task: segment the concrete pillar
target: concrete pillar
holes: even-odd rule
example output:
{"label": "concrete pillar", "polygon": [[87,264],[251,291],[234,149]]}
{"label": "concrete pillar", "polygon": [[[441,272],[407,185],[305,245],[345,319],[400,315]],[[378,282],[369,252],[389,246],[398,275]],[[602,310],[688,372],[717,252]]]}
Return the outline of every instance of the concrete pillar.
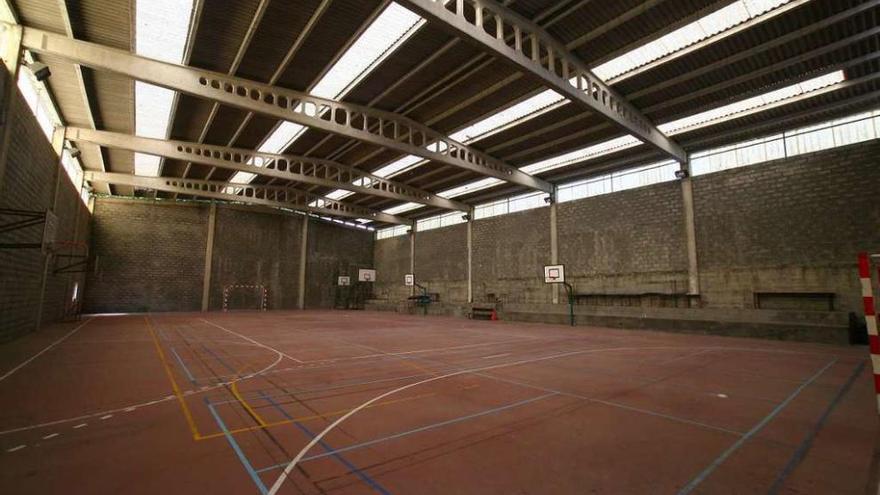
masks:
{"label": "concrete pillar", "polygon": [[[410,262],[409,273],[414,275],[414,279],[417,284],[419,280],[415,280],[415,247],[417,226],[417,222],[413,221],[410,232]],[[414,296],[416,291],[415,285],[410,287],[410,296]]]}
{"label": "concrete pillar", "polygon": [[696,238],[695,213],[692,178],[690,176],[690,168],[689,163],[682,165],[682,169],[685,173],[686,177],[680,180],[681,184],[684,215],[684,222],[688,262],[688,294],[692,296],[696,296],[700,294],[700,285]]}
{"label": "concrete pillar", "polygon": [[[557,206],[554,193],[550,207],[550,264],[558,264],[558,240],[557,217]],[[553,304],[559,304],[559,284],[550,284],[552,292],[552,300]]]}
{"label": "concrete pillar", "polygon": [[203,282],[203,291],[201,308],[202,312],[207,312],[209,308],[210,292],[212,272],[213,251],[214,243],[216,219],[216,204],[212,203],[210,206],[208,222],[208,228],[205,253],[205,258]]}
{"label": "concrete pillar", "polygon": [[474,303],[473,290],[473,233],[474,209],[472,208],[468,215],[467,230],[467,297],[468,303]]}
{"label": "concrete pillar", "polygon": [[19,72],[22,52],[21,47],[22,29],[21,25],[5,25],[0,32],[0,43],[4,47],[0,54],[6,69],[6,80],[2,81],[2,95],[0,95],[0,138],[0,185],[2,185],[6,168],[11,135],[15,120],[16,103],[17,79]]}
{"label": "concrete pillar", "polygon": [[301,247],[298,285],[297,308],[301,310],[305,308],[306,275],[307,267],[308,228],[309,222],[309,216],[305,215],[303,218],[303,224],[301,238]]}

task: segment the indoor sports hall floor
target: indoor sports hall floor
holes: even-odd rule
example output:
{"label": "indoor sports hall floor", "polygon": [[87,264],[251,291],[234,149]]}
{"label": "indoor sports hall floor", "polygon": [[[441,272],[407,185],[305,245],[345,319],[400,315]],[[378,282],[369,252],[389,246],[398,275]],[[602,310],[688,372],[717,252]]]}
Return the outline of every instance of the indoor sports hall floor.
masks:
{"label": "indoor sports hall floor", "polygon": [[55,326],[0,347],[0,494],[304,493],[489,494],[864,493],[870,474],[878,423],[867,349],[717,337],[359,312],[279,312],[105,316]]}

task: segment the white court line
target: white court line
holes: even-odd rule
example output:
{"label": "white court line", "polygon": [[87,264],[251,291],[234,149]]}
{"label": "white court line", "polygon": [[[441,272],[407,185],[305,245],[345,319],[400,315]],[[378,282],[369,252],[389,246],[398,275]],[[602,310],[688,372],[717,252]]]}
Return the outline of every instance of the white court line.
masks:
{"label": "white court line", "polygon": [[487,356],[482,357],[482,359],[490,359],[508,356],[511,354],[509,353],[505,353],[503,354],[499,354]]}
{"label": "white court line", "polygon": [[11,370],[0,376],[0,381],[2,381],[16,372],[44,353],[50,350],[68,338],[92,320],[92,318],[90,318],[76,327],[71,331],[46,347]]}
{"label": "white court line", "polygon": [[25,448],[27,446],[25,445],[18,445],[18,446],[11,448],[7,449],[7,452],[11,453]]}
{"label": "white court line", "polygon": [[83,423],[73,426],[73,429],[78,429],[84,427],[85,427],[89,424],[85,423]]}
{"label": "white court line", "polygon": [[42,437],[43,440],[48,440],[55,437],[59,436],[59,433],[51,433],[53,434],[49,434]]}
{"label": "white court line", "polygon": [[102,420],[106,420],[112,417],[114,415],[112,414],[108,414],[99,418]]}
{"label": "white court line", "polygon": [[233,335],[235,335],[256,345],[263,348],[268,349],[278,354],[294,361],[298,363],[304,363],[302,361],[267,345],[261,343],[248,337],[233,331],[225,328],[217,324],[201,318],[201,321],[225,331]]}
{"label": "white court line", "polygon": [[372,404],[389,396],[416,386],[451,377],[477,372],[543,361],[588,353],[621,350],[632,350],[681,349],[682,347],[663,346],[663,347],[651,347],[633,348],[633,347],[586,349],[522,360],[462,370],[433,377],[399,387],[376,396],[351,410],[336,420],[315,436],[310,441],[285,468],[266,495],[276,495],[283,485],[289,475],[306,454],[310,450],[316,445],[331,431],[352,416]]}

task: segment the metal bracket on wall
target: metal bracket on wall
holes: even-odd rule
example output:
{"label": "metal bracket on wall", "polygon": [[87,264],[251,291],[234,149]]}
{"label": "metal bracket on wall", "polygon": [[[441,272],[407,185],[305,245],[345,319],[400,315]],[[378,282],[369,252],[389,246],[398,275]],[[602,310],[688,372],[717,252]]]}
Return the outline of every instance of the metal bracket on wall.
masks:
{"label": "metal bracket on wall", "polygon": [[0,234],[6,234],[32,227],[43,226],[41,242],[0,242],[0,249],[31,249],[42,248],[50,241],[54,234],[56,223],[55,215],[51,211],[45,210],[31,210],[0,208],[0,218],[7,217],[11,217],[17,219],[4,223],[0,223]]}

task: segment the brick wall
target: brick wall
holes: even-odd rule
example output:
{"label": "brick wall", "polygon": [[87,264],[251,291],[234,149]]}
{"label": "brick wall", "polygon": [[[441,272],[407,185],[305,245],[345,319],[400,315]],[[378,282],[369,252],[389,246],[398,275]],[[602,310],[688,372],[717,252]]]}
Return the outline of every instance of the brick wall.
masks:
{"label": "brick wall", "polygon": [[[415,271],[416,281],[427,288],[430,292],[440,294],[441,301],[448,302],[467,302],[467,225],[461,224],[453,226],[416,233],[415,252]],[[396,281],[398,285],[403,285],[403,277]]]}
{"label": "brick wall", "polygon": [[[378,240],[375,242],[374,259],[377,271],[377,280],[374,287],[374,297],[395,301],[403,300],[410,295],[410,289],[404,285],[404,276],[410,272],[410,235],[405,235]],[[443,255],[442,260],[450,261]],[[446,229],[441,229],[444,233]]]}
{"label": "brick wall", "polygon": [[[340,227],[320,221],[310,220],[308,232],[308,250],[306,279],[307,285],[305,304],[307,308],[326,308],[335,306],[337,276],[351,276],[352,284],[356,284],[358,268],[373,268],[373,252],[374,236],[372,232],[350,228]],[[376,288],[371,286],[365,286],[362,290],[368,292]]]}
{"label": "brick wall", "polygon": [[[694,177],[697,239],[703,306],[707,308],[755,309],[755,292],[834,292],[838,311],[859,311],[859,290],[854,257],[859,250],[880,252],[880,207],[876,192],[880,179],[880,140]],[[687,257],[680,183],[670,182],[558,204],[559,259],[578,293],[610,294],[653,292],[678,295],[687,291]],[[551,294],[540,282],[539,268],[550,261],[548,208],[537,209],[475,221],[473,242],[474,296],[478,302],[491,293],[511,303],[548,303]],[[415,272],[451,294],[458,294],[458,284],[466,269],[466,253],[460,248],[465,240],[464,225],[418,233]],[[389,299],[401,298],[402,275],[409,269],[409,245],[406,236],[377,241],[375,255],[380,280],[397,289],[385,289]],[[610,299],[609,304],[655,304],[649,300]],[[791,309],[809,309],[813,303],[793,301]]]}
{"label": "brick wall", "polygon": [[[213,260],[213,269],[209,309],[216,310],[222,309],[222,291],[225,286],[233,284],[262,284],[268,289],[268,307],[272,309],[296,309],[298,293],[302,222],[304,216],[251,210],[235,207],[217,207]],[[230,298],[232,308],[244,305],[249,308],[258,308],[252,294],[246,294],[247,289],[237,290],[242,293]]]}
{"label": "brick wall", "polygon": [[[55,211],[58,221],[57,240],[85,242],[88,238],[89,211],[81,201],[74,186],[60,167],[58,157],[21,96],[16,93],[16,110],[12,120],[10,147],[6,169],[0,183],[0,208],[39,211],[44,211],[52,207],[57,174],[61,174]],[[47,258],[40,249],[0,249],[0,341],[7,341],[36,329],[40,304],[40,287]],[[81,291],[83,284],[83,274],[54,274],[55,263],[49,261],[41,322],[47,323],[63,317],[70,305],[75,283]],[[0,235],[0,243],[25,243],[42,242],[43,224]],[[10,223],[22,218],[2,216],[0,223]]]}
{"label": "brick wall", "polygon": [[95,203],[92,236],[96,267],[89,274],[85,305],[85,312],[129,312],[198,311],[201,306],[202,282],[207,231],[208,207],[200,204],[178,204],[159,201],[98,198]]}
{"label": "brick wall", "polygon": [[559,262],[566,265],[566,278],[581,292],[599,293],[608,292],[628,293],[647,292],[670,293],[687,292],[687,256],[682,208],[681,187],[676,181],[651,186],[559,204],[557,224],[559,244]]}
{"label": "brick wall", "polygon": [[[210,206],[206,203],[188,203],[107,198],[98,198],[96,202],[93,241],[98,266],[90,275],[85,310],[91,312],[200,311],[204,279],[204,268]],[[261,208],[223,205],[217,207],[212,262],[209,309],[221,310],[223,287],[234,284],[263,284],[269,292],[268,308],[273,309],[292,309],[297,307],[303,216]],[[357,274],[357,267],[372,267],[373,233],[333,225],[322,221],[310,220],[306,285],[307,307],[325,308],[333,306],[337,274]],[[230,309],[259,308],[258,292],[242,289],[231,292]]]}
{"label": "brick wall", "polygon": [[859,288],[855,265],[856,254],[861,250],[880,252],[880,201],[876,198],[880,178],[880,140],[868,142],[702,176],[694,179],[698,251],[704,304],[714,307],[754,307],[753,293],[763,291],[832,292],[837,294],[837,310],[859,311]]}
{"label": "brick wall", "polygon": [[[543,303],[552,301],[551,289],[543,283],[542,266],[550,263],[550,245],[549,206],[475,221],[473,227],[473,295],[476,302],[497,298],[504,302],[521,303]],[[448,263],[462,263],[459,259],[449,259]]]}

